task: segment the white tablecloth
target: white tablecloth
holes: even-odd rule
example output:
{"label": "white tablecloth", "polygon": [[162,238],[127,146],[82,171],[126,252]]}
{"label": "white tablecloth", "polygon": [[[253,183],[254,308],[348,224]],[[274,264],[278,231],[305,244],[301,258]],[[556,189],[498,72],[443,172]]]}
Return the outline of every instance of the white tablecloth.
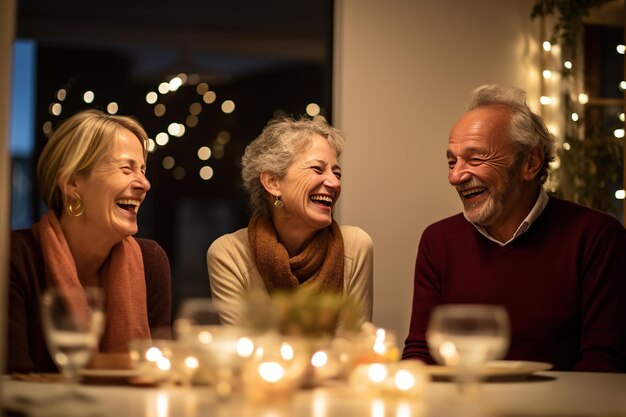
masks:
{"label": "white tablecloth", "polygon": [[449,382],[431,382],[422,398],[390,398],[357,391],[347,386],[327,387],[298,391],[290,401],[262,404],[252,403],[237,394],[224,401],[219,401],[208,387],[181,388],[177,387],[144,388],[129,386],[112,386],[82,385],[80,390],[96,398],[95,402],[59,403],[26,406],[14,400],[20,395],[35,399],[47,398],[63,391],[67,388],[58,383],[41,383],[14,381],[5,376],[0,387],[3,406],[23,410],[32,416],[183,417],[209,416],[214,417],[339,417],[366,416],[370,417],[457,416],[548,417],[562,416],[575,417],[595,416],[608,417],[626,416],[626,374],[540,372],[528,379],[508,382],[487,382],[481,388],[478,401],[467,403],[459,398],[455,385]]}

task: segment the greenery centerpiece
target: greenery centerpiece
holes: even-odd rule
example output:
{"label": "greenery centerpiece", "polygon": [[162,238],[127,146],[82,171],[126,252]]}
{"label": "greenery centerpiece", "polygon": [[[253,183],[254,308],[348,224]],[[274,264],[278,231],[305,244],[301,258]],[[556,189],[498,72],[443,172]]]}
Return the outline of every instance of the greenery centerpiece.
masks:
{"label": "greenery centerpiece", "polygon": [[290,290],[275,291],[269,298],[267,294],[251,292],[246,296],[246,315],[249,327],[262,331],[275,331],[283,335],[292,336],[300,336],[310,338],[327,338],[335,336],[339,328],[349,331],[358,331],[361,324],[360,308],[357,302],[351,298],[339,293],[320,291],[315,285],[309,285]]}

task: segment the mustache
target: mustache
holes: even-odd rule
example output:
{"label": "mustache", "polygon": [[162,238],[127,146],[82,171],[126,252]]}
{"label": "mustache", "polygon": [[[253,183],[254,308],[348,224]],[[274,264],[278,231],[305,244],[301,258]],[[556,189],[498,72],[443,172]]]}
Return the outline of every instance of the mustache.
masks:
{"label": "mustache", "polygon": [[468,183],[466,183],[462,185],[456,186],[455,189],[460,192],[466,190],[474,188],[481,187],[487,188],[487,185],[481,181],[478,180],[474,178]]}

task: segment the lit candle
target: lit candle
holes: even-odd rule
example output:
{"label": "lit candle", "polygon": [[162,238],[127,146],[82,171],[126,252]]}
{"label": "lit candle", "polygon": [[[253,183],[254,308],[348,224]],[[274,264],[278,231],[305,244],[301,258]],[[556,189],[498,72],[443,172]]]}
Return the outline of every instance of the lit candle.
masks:
{"label": "lit candle", "polygon": [[253,402],[271,402],[284,401],[290,399],[295,389],[299,387],[303,375],[307,367],[307,351],[305,346],[293,341],[285,340],[275,336],[255,343],[254,353],[242,366],[242,378],[245,397]]}
{"label": "lit candle", "polygon": [[358,390],[370,392],[374,394],[383,394],[397,397],[408,396],[412,398],[418,398],[422,397],[427,386],[429,379],[422,362],[412,360],[385,364],[380,363],[359,365],[353,372],[350,378],[350,385]]}

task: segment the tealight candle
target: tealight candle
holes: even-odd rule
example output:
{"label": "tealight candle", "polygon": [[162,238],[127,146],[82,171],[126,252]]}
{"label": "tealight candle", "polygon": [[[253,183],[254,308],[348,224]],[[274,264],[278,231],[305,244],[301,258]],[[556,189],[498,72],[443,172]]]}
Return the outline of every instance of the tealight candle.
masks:
{"label": "tealight candle", "polygon": [[196,350],[181,341],[164,341],[156,344],[160,348],[163,356],[160,360],[162,363],[161,365],[157,364],[160,368],[165,365],[164,360],[169,360],[170,365],[169,378],[169,382],[173,384],[180,384],[186,386],[191,385],[192,380],[199,367],[200,364]]}
{"label": "tealight candle", "polygon": [[313,352],[310,359],[310,363],[312,367],[313,375],[313,382],[318,384],[330,379],[337,377],[340,373],[342,369],[342,365],[338,353],[331,348],[327,349],[319,349]]}
{"label": "tealight candle", "polygon": [[383,363],[363,364],[356,367],[350,378],[350,384],[357,389],[394,396],[409,396],[412,398],[417,398],[422,397],[427,386],[429,379],[422,362],[412,360],[393,363],[381,364]]}
{"label": "tealight candle", "polygon": [[138,371],[140,377],[147,382],[154,383],[161,382],[168,378],[168,373],[171,367],[170,359],[164,356],[162,350],[158,347],[159,341],[153,341],[148,339],[144,340],[140,340],[136,339],[131,341],[129,346],[131,362],[134,369]]}
{"label": "tealight candle", "polygon": [[252,355],[254,348],[254,342],[247,335],[247,330],[242,327],[214,325],[191,325],[184,333],[184,340],[196,349],[199,366],[194,377],[194,382],[201,385],[213,385],[216,392],[220,397],[225,397],[238,390],[241,382],[239,377],[241,368],[245,360]]}
{"label": "tealight candle", "polygon": [[307,366],[306,346],[299,341],[276,336],[272,336],[256,341],[253,355],[243,364],[242,377],[245,397],[254,402],[268,402],[283,401],[290,398],[294,390],[298,388],[302,376]]}

